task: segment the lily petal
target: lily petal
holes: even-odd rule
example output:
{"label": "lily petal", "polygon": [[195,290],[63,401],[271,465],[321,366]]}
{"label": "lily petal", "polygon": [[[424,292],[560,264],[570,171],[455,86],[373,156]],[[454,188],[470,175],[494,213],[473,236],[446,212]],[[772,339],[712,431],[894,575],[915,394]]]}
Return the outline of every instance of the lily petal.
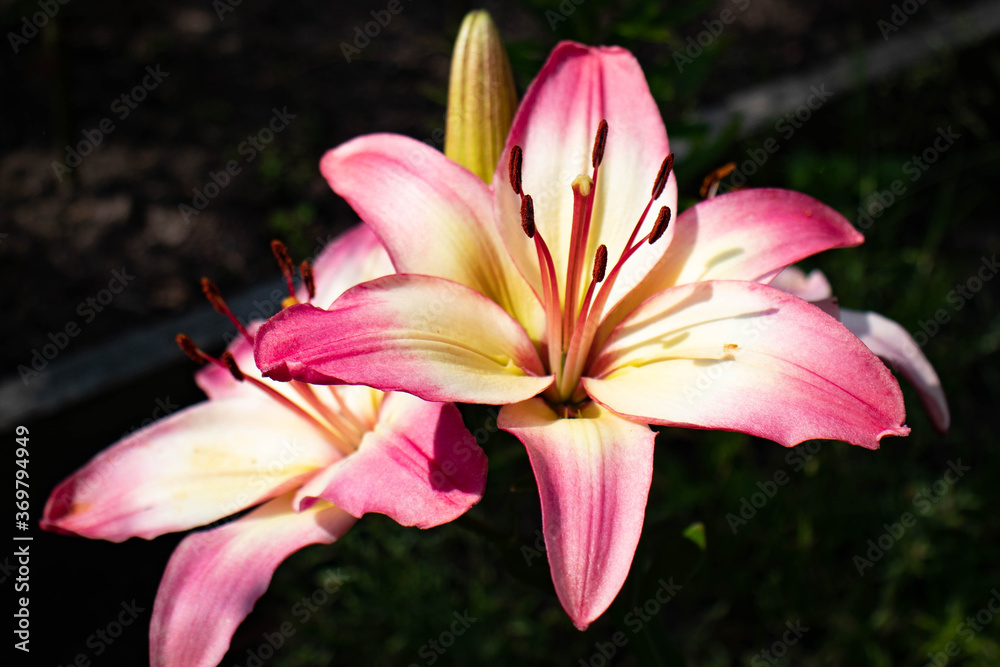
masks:
{"label": "lily petal", "polygon": [[950,426],[950,411],[939,379],[933,367],[910,334],[898,323],[877,313],[840,309],[840,321],[878,356],[887,362],[916,388],[918,395],[936,430],[944,434]]}
{"label": "lily petal", "polygon": [[503,406],[498,417],[498,426],[516,436],[525,445],[539,487],[544,535],[553,580],[560,602],[578,628],[582,631],[608,608],[626,579],[640,536],[652,475],[654,433],[645,425],[624,419],[593,403],[589,404],[576,419],[560,419],[542,399],[536,398],[519,404]]}
{"label": "lily petal", "polygon": [[367,433],[357,451],[312,479],[296,495],[296,509],[308,507],[319,498],[324,498],[359,518],[367,512],[384,513],[402,525],[428,528],[449,522],[460,516],[481,499],[486,480],[487,459],[464,424],[455,404],[428,402],[398,391],[385,395],[374,431]]}
{"label": "lily petal", "polygon": [[496,404],[520,401],[542,392],[553,380],[546,376],[536,350],[524,329],[494,302],[464,285],[435,277],[414,275],[394,275],[368,282],[347,291],[327,312],[305,304],[285,309],[262,327],[257,336],[255,358],[265,375],[281,382],[295,378],[314,383],[340,381],[350,384],[366,384],[385,391],[402,390],[428,400]]}
{"label": "lily petal", "polygon": [[270,400],[238,398],[202,403],[169,416],[129,436],[105,450],[55,488],[46,504],[41,524],[44,529],[119,542],[134,536],[150,539],[168,532],[185,530],[215,521],[300,485],[304,478],[340,458],[340,454],[310,423]]}
{"label": "lily petal", "polygon": [[796,266],[787,266],[768,284],[807,301],[814,302],[832,298],[832,288],[824,273],[818,269],[812,270],[808,275]]}
{"label": "lily petal", "polygon": [[804,194],[780,189],[765,188],[734,191],[700,202],[680,215],[671,225],[665,237],[658,242],[670,244],[663,257],[649,273],[618,305],[602,325],[602,338],[630,312],[653,294],[672,286],[700,281],[721,280],[739,280],[768,282],[784,268],[804,258],[828,249],[855,246],[863,243],[863,237],[844,217],[828,206]]}
{"label": "lily petal", "polygon": [[398,272],[436,276],[466,285],[490,298],[538,334],[544,329],[544,316],[538,300],[510,262],[493,222],[491,188],[477,176],[422,142],[399,135],[375,134],[356,138],[326,153],[320,164],[321,171],[333,190],[345,199],[381,239]]}
{"label": "lily petal", "polygon": [[896,322],[874,312],[865,312],[829,307],[832,291],[824,274],[818,268],[807,275],[800,269],[791,265],[784,270],[769,284],[811,302],[837,318],[878,356],[888,363],[913,385],[935,429],[944,434],[950,426],[950,414],[940,381],[934,369],[910,334]]}
{"label": "lily petal", "polygon": [[830,438],[876,449],[881,436],[907,434],[902,396],[896,379],[863,343],[835,319],[804,301],[770,286],[749,282],[709,281],[666,289],[646,302],[616,329],[583,385],[591,397],[619,414],[654,423],[689,427],[741,431],[791,446],[808,439]]}
{"label": "lily petal", "polygon": [[[311,301],[320,307],[327,307],[346,290],[360,283],[394,273],[394,269],[388,254],[376,235],[370,228],[363,224],[358,224],[341,235],[322,250],[313,263],[314,278],[316,286],[316,297]],[[298,289],[298,299],[303,302],[307,302],[307,294],[303,286]]]}
{"label": "lily petal", "polygon": [[[664,124],[637,60],[627,51],[617,47],[590,47],[570,42],[558,44],[521,102],[493,181],[497,222],[500,232],[517,266],[539,294],[541,290],[536,250],[520,229],[520,200],[506,182],[510,150],[517,144],[523,148],[523,190],[533,198],[537,226],[552,252],[557,276],[566,276],[570,250],[574,200],[571,184],[578,175],[592,175],[591,153],[600,120],[607,120],[609,128],[604,159],[599,169],[591,229],[582,269],[589,277],[598,245],[605,244],[613,261],[621,253],[650,196],[661,163],[670,151]],[[677,196],[676,182],[673,175],[646,220],[645,231],[650,230],[660,205],[666,205],[676,212]],[[657,244],[641,248],[630,262],[630,266],[653,267],[666,245]],[[616,286],[612,293],[612,304],[631,286]]]}
{"label": "lily petal", "polygon": [[236,629],[266,590],[276,567],[292,553],[310,544],[330,544],[344,535],[356,519],[338,508],[323,503],[308,511],[296,514],[291,508],[291,493],[272,500],[246,516],[224,526],[190,535],[181,542],[169,561],[154,604],[150,632],[150,662],[152,667],[213,667],[222,661]]}

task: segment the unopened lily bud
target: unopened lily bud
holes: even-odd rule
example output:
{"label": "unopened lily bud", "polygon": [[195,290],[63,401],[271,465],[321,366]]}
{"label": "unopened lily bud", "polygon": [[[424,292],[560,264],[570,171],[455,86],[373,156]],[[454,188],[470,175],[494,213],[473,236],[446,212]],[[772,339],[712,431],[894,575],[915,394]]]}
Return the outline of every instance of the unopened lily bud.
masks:
{"label": "unopened lily bud", "polygon": [[512,72],[507,54],[494,23],[486,11],[478,10],[469,13],[464,19],[454,49],[451,66],[444,152],[446,156],[477,174],[487,183],[491,182],[517,107],[517,99]]}

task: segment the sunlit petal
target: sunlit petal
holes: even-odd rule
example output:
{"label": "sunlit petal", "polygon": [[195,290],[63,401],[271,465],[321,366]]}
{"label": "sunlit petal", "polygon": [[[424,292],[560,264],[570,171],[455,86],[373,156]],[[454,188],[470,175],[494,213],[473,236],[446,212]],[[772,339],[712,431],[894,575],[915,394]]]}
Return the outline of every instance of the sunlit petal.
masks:
{"label": "sunlit petal", "polygon": [[224,526],[190,535],[181,542],[169,561],[154,604],[150,632],[150,663],[152,667],[213,667],[219,664],[226,653],[235,630],[267,589],[274,571],[290,554],[310,544],[328,544],[343,536],[356,519],[338,508],[323,502],[310,510],[298,514],[292,511],[290,494],[272,500],[249,514]]}
{"label": "sunlit petal", "polygon": [[360,285],[344,294],[328,312],[308,305],[290,307],[270,320],[257,334],[256,361],[268,377],[283,381],[297,377],[314,383],[335,378],[346,383],[364,383],[382,390],[402,390],[428,400],[491,403],[515,402],[536,395],[551,383],[540,362],[538,354],[524,329],[495,303],[467,287],[454,282],[427,276],[395,275]]}
{"label": "sunlit petal", "polygon": [[619,591],[628,573],[640,535],[652,474],[653,444],[655,434],[645,425],[624,419],[594,404],[589,404],[576,419],[561,418],[542,400],[537,398],[519,404],[503,406],[497,425],[519,438],[526,447],[539,488],[545,543],[554,584],[561,603],[577,627],[582,630],[605,611]]}
{"label": "sunlit petal", "polygon": [[366,434],[357,452],[330,467],[303,486],[296,496],[297,508],[308,507],[318,498],[324,498],[357,517],[369,512],[384,513],[402,525],[426,528],[452,521],[465,512],[481,498],[486,482],[486,457],[464,425],[455,404],[431,403],[397,391],[386,395],[374,430]]}
{"label": "sunlit petal", "polygon": [[274,402],[238,398],[201,403],[172,415],[128,437],[104,451],[62,483],[52,493],[45,507],[42,528],[119,542],[134,536],[150,539],[164,533],[185,530],[215,521],[293,488],[317,470],[340,458],[338,451],[311,424]]}
{"label": "sunlit petal", "polygon": [[777,289],[757,283],[714,281],[690,284],[665,290],[645,303],[616,329],[594,366],[594,378],[583,380],[587,392],[596,400],[619,413],[653,423],[746,432],[790,446],[807,439],[832,438],[875,449],[884,435],[905,435],[903,400],[896,379],[863,343],[836,320],[810,304]]}

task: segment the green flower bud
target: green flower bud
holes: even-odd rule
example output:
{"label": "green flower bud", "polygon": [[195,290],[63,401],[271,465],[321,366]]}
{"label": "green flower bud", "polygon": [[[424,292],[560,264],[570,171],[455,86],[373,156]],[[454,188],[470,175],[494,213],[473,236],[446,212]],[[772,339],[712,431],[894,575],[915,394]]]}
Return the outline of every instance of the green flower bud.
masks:
{"label": "green flower bud", "polygon": [[447,157],[473,171],[487,183],[491,181],[513,119],[518,102],[509,60],[494,22],[486,11],[478,10],[469,13],[464,20],[454,48],[451,68],[444,151]]}

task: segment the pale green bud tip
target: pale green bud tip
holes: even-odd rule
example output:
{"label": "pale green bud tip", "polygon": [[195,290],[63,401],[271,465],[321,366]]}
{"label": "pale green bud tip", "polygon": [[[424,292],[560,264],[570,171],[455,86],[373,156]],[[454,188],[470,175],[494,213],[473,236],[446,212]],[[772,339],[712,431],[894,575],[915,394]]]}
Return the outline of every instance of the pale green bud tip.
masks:
{"label": "pale green bud tip", "polygon": [[446,156],[477,174],[487,183],[491,182],[517,107],[517,99],[512,72],[507,54],[496,27],[487,11],[479,10],[469,13],[464,19],[454,49],[451,68],[446,126],[445,147]]}

